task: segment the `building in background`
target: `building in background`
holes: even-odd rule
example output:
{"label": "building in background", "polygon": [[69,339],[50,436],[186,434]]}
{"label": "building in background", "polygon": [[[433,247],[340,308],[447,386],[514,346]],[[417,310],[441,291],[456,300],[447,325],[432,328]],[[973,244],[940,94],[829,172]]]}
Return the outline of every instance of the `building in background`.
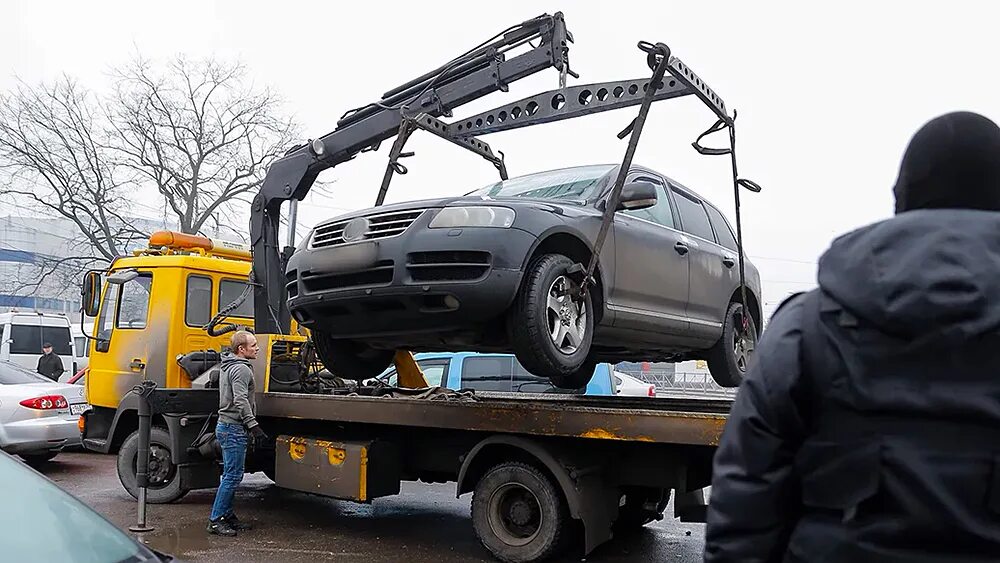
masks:
{"label": "building in background", "polygon": [[[81,306],[80,285],[81,268],[78,261],[67,261],[70,257],[88,256],[93,254],[85,237],[81,236],[77,226],[69,219],[19,216],[0,217],[0,311],[18,310],[65,314],[75,322],[79,320]],[[169,227],[165,221],[137,219],[139,227],[149,232]],[[138,247],[146,241],[137,241]]]}

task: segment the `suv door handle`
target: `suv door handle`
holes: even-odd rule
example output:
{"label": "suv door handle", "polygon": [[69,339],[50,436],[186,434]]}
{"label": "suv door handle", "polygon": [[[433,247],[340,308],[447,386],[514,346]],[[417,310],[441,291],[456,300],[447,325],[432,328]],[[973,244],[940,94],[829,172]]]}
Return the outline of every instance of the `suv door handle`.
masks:
{"label": "suv door handle", "polygon": [[147,365],[138,358],[134,358],[129,365],[130,368],[134,370],[143,370]]}
{"label": "suv door handle", "polygon": [[735,259],[729,256],[725,256],[722,261],[724,265],[728,268],[732,268],[735,264],[736,263]]}
{"label": "suv door handle", "polygon": [[689,251],[688,245],[683,242],[677,242],[674,246],[675,251],[682,256],[687,254]]}

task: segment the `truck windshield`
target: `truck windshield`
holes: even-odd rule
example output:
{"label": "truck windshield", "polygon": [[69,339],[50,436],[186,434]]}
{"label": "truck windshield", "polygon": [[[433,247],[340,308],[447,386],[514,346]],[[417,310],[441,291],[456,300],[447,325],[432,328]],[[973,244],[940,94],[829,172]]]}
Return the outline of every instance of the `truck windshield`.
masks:
{"label": "truck windshield", "polygon": [[495,183],[467,194],[473,196],[486,196],[494,198],[509,198],[514,197],[571,200],[587,200],[599,194],[599,188],[608,174],[616,166],[612,165],[589,165],[542,172],[513,178]]}

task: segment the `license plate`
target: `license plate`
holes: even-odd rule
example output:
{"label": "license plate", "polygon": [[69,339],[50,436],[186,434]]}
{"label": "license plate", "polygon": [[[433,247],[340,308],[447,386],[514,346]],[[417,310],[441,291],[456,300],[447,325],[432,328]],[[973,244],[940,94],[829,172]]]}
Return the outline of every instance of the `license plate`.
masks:
{"label": "license plate", "polygon": [[72,415],[79,415],[91,409],[91,405],[87,403],[80,403],[78,404],[74,404],[70,405],[70,410]]}

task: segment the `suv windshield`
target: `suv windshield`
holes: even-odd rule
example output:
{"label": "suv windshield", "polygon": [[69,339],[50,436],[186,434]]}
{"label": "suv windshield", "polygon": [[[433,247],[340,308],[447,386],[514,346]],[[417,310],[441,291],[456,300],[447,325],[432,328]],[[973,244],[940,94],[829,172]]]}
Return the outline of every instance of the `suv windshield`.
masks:
{"label": "suv windshield", "polygon": [[515,197],[570,200],[587,200],[599,194],[598,189],[607,175],[616,165],[590,165],[549,171],[517,177],[495,183],[467,194],[471,196],[487,196],[495,198],[506,198]]}

